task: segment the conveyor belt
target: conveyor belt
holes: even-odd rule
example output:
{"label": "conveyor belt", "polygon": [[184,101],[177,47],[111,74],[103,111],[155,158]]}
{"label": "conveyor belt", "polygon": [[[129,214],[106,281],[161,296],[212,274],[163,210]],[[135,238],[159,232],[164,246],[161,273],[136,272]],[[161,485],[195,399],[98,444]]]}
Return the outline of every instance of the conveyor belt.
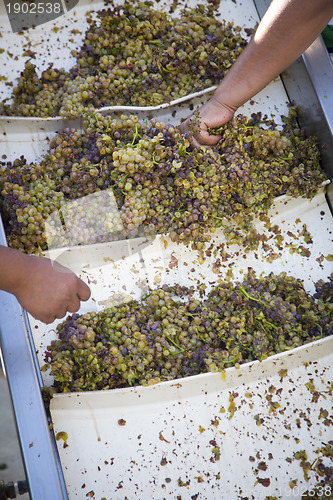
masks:
{"label": "conveyor belt", "polygon": [[[110,428],[110,434],[106,434],[108,441],[108,446],[103,441],[104,437],[102,433],[105,420],[109,418],[103,409],[105,405],[104,398],[110,402],[113,397],[114,405],[118,405],[117,398],[126,401],[126,397],[131,405],[134,401],[137,413],[144,411],[143,407],[138,408],[138,402],[142,391],[149,404],[155,401],[154,393],[158,391],[160,399],[167,398],[173,399],[172,406],[176,401],[183,397],[183,412],[174,413],[181,418],[188,411],[199,425],[200,416],[195,413],[195,408],[188,398],[193,396],[201,401],[200,391],[205,391],[204,385],[212,383],[218,391],[222,390],[221,381],[217,382],[217,375],[205,375],[196,388],[192,391],[190,379],[185,381],[183,394],[177,385],[177,381],[166,397],[163,391],[168,386],[160,386],[146,391],[141,388],[137,390],[127,390],[111,394],[110,401],[105,393],[99,401],[99,395],[91,395],[93,401],[98,399],[96,414],[92,419],[92,410],[87,408],[90,403],[86,396],[80,396],[75,399],[76,396],[68,397],[57,396],[52,403],[52,409],[56,427],[56,431],[65,431],[64,426],[68,421],[69,441],[69,448],[62,448],[63,442],[58,442],[61,459],[59,462],[57,447],[49,431],[47,418],[41,398],[39,389],[42,382],[39,370],[38,355],[41,361],[43,349],[47,343],[48,338],[40,337],[34,328],[34,333],[32,337],[30,325],[35,324],[32,320],[28,321],[26,316],[21,310],[16,300],[8,294],[0,291],[0,341],[3,359],[14,408],[23,457],[30,486],[31,495],[34,500],[59,500],[67,497],[65,482],[69,493],[70,498],[79,498],[82,494],[86,495],[89,491],[93,491],[97,494],[103,494],[103,482],[99,476],[103,476],[103,474],[96,475],[94,467],[99,465],[95,460],[90,463],[90,459],[82,465],[82,459],[93,453],[100,453],[104,460],[110,460],[121,446],[132,430],[132,440],[129,444],[135,448],[127,448],[128,452],[135,453],[136,442],[134,438],[135,430],[135,421],[128,417],[128,427],[124,426],[125,434],[119,433],[119,429],[113,422]],[[321,41],[317,40],[297,63],[284,74],[284,81],[289,97],[301,105],[301,114],[302,126],[306,125],[311,133],[315,133],[319,137],[323,152],[323,160],[326,171],[330,173],[333,165],[333,150],[332,146],[333,136],[332,132],[333,128],[332,103],[333,96],[331,91],[332,85],[332,65],[327,66],[328,59]],[[42,151],[42,136],[51,135],[58,127],[56,120],[47,120],[43,122],[39,120],[17,120],[9,119],[1,122],[1,133],[8,132],[8,136],[3,136],[3,144],[8,154],[15,154],[18,140],[22,141],[22,129],[14,131],[12,127],[22,127],[26,130],[27,123],[31,124],[29,133],[26,137],[34,138],[35,142],[31,146],[29,138],[26,143],[27,147],[21,148],[31,161],[35,155],[39,155]],[[286,99],[281,100],[281,84],[277,81],[258,95],[254,107],[245,106],[244,111],[245,115],[250,110],[262,109],[269,102],[272,107],[271,112],[275,107],[275,111],[284,112]],[[298,359],[302,362],[306,359],[312,364],[316,358],[320,358],[320,372],[324,380],[327,375],[325,368],[328,363],[325,356],[325,348],[331,344],[328,338],[326,341],[314,346],[313,349],[305,349],[304,355],[295,353],[294,358],[283,356],[276,364],[280,363],[288,365],[288,369],[292,370],[289,359]],[[76,411],[75,405],[70,409],[71,400],[78,404],[83,401],[86,406],[87,424],[90,432],[89,437],[86,441],[82,439],[82,427],[77,427],[77,434],[75,434],[76,425],[75,420],[70,420]],[[162,436],[167,440],[169,436],[164,428],[159,425],[164,410],[160,405],[154,416],[154,429],[162,432]],[[325,208],[325,228],[322,234],[324,239],[330,230],[329,213],[327,204]],[[242,6],[231,1],[226,3],[230,9],[227,14],[242,12]],[[141,480],[140,488],[145,488],[149,484],[150,499],[152,490],[163,483],[153,483],[151,477],[146,484]],[[250,7],[251,13],[255,4],[261,16],[268,2],[258,0]],[[163,454],[168,452],[166,442],[158,438],[154,445],[159,445],[158,452]],[[178,119],[187,114],[187,104],[179,106],[176,117]],[[236,372],[230,372],[226,381],[226,386],[231,389]],[[145,499],[144,494],[137,493],[133,485],[127,485],[133,496],[129,498],[135,498],[134,493],[138,498]],[[292,374],[292,380],[296,380],[300,391],[302,382],[298,370]],[[122,440],[116,451],[112,444],[114,432]],[[116,415],[128,410],[132,406],[116,408],[111,418],[116,419]],[[185,435],[187,442],[193,440],[193,435],[187,424]],[[96,450],[90,447],[90,435],[96,438],[97,446]],[[117,468],[112,468],[105,473],[108,477],[117,475]],[[0,231],[0,244],[6,244],[2,225]],[[275,363],[274,359],[269,361],[263,370],[273,370],[271,363]],[[260,384],[263,395],[268,388],[263,380]],[[204,417],[206,428],[210,425],[208,412]],[[127,493],[119,487],[119,498],[123,498]],[[126,472],[126,463],[123,461],[119,470]],[[150,426],[145,414],[142,426]],[[168,117],[168,110],[159,111],[164,117]],[[174,493],[176,483],[172,481],[173,490],[168,490],[170,494]],[[326,203],[324,197],[320,194],[320,204]],[[306,375],[309,379],[313,374],[310,368]],[[102,427],[98,427],[101,413],[103,423]],[[245,412],[238,422],[240,426],[243,418],[247,418]],[[188,464],[187,459],[184,454],[184,470]],[[153,273],[153,267],[146,266],[146,270]],[[236,422],[236,419],[229,422],[225,422],[227,426]],[[37,356],[35,352],[33,340],[37,344]],[[252,382],[248,381],[246,387],[250,390]],[[61,464],[65,472],[65,481],[62,475]],[[174,429],[181,429],[176,424],[172,423]],[[16,69],[23,61],[16,61]],[[182,486],[181,493],[187,491],[186,487]],[[272,415],[267,413],[268,420],[272,420]],[[258,387],[254,381],[254,390],[258,391]],[[181,444],[181,440],[176,441],[177,448]],[[186,476],[182,477],[180,472],[181,479],[186,483]],[[242,367],[241,374],[249,368]],[[277,377],[278,370],[275,370],[273,377]],[[98,435],[103,436],[102,440],[98,442]],[[192,481],[193,493],[197,492]],[[255,19],[255,15],[251,14],[252,23]],[[194,465],[200,458],[195,456]],[[94,483],[97,479],[99,483],[97,487]],[[158,494],[154,492],[154,498],[158,498]],[[135,475],[135,466],[131,470]],[[149,446],[147,439],[144,446]],[[20,139],[14,137],[16,132]],[[326,269],[319,271],[325,274]],[[108,458],[102,454],[107,452]],[[175,476],[175,472],[171,467],[171,471]],[[246,14],[248,23],[250,17]],[[40,39],[40,33],[35,36]],[[312,268],[311,275],[315,277]],[[215,427],[223,432],[224,429]],[[307,264],[303,264],[304,271]],[[274,385],[278,385],[274,378]],[[207,445],[205,453],[209,451]],[[251,480],[255,481],[254,474]],[[311,401],[306,401],[309,406]],[[268,495],[268,490],[263,489]],[[273,373],[268,371],[266,375]],[[99,467],[105,467],[105,463]],[[87,471],[83,473],[85,466]],[[216,490],[220,496],[220,490]],[[276,494],[276,488],[272,494]],[[327,352],[332,350],[328,347]],[[255,432],[259,430],[254,427]],[[197,481],[200,488],[201,483]],[[253,368],[254,373],[257,368]],[[156,462],[157,454],[154,459]],[[238,453],[240,449],[238,444]],[[113,496],[113,500],[117,497]]]}

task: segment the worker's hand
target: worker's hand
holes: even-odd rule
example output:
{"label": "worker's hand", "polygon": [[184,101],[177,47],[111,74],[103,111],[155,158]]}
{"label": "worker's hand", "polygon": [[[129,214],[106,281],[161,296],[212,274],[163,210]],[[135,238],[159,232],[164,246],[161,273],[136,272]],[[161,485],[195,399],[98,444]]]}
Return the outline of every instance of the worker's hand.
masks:
{"label": "worker's hand", "polygon": [[65,316],[67,312],[75,313],[80,307],[80,301],[85,301],[89,299],[90,295],[90,290],[88,286],[72,272],[68,269],[57,263],[45,258],[24,255],[21,264],[21,278],[18,285],[12,292],[16,297],[23,308],[28,312],[36,319],[48,324]]}
{"label": "worker's hand", "polygon": [[181,124],[180,127],[181,132],[186,135],[192,146],[197,147],[212,147],[216,145],[221,138],[221,135],[210,135],[208,129],[218,128],[231,120],[236,109],[218,101],[213,97],[212,98]]}

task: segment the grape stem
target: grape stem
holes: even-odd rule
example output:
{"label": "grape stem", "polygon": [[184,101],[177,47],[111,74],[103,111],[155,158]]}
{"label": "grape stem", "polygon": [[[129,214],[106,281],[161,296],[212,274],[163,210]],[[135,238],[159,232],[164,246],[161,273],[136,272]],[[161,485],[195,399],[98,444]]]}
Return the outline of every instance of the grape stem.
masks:
{"label": "grape stem", "polygon": [[138,132],[138,126],[139,125],[135,124],[135,132],[133,136],[132,142],[128,144],[128,146],[133,147],[135,144],[135,142],[137,138],[138,137],[142,138],[141,137]]}
{"label": "grape stem", "polygon": [[257,299],[247,293],[245,289],[240,285],[239,284],[239,288],[243,295],[250,300],[256,301],[256,302],[260,303],[266,307],[271,307],[260,299]]}
{"label": "grape stem", "polygon": [[323,330],[321,326],[317,323],[314,324],[319,328],[320,332],[320,338],[324,337],[323,336]]}
{"label": "grape stem", "polygon": [[183,348],[182,348],[168,336],[165,337],[173,344],[173,345],[179,349],[179,352],[171,353],[173,354],[177,354],[185,351],[184,350]]}
{"label": "grape stem", "polygon": [[240,353],[239,353],[231,360],[224,360],[220,362],[221,368],[223,368],[225,364],[230,363],[235,363],[239,357],[240,355]]}

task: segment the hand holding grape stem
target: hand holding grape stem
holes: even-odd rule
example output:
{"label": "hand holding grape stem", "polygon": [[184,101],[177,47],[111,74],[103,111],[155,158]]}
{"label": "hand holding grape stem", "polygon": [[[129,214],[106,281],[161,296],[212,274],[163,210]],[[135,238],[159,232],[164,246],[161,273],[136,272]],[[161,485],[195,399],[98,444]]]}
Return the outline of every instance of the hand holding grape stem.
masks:
{"label": "hand holding grape stem", "polygon": [[193,147],[200,147],[204,146],[212,147],[216,145],[221,138],[220,134],[210,135],[210,129],[216,129],[232,119],[236,108],[234,108],[218,101],[213,97],[206,103],[194,114],[181,125],[182,132],[187,133]]}
{"label": "hand holding grape stem", "polygon": [[192,115],[180,125],[181,132],[187,135],[193,147],[213,147],[221,139],[221,135],[211,135],[209,129],[218,128],[231,120],[237,109],[259,92],[300,56],[323,30],[333,15],[333,0],[273,0],[251,40],[223,79],[210,99]]}
{"label": "hand holding grape stem", "polygon": [[80,301],[87,301],[90,296],[90,289],[85,283],[67,268],[46,258],[29,255],[0,245],[0,289],[15,295],[21,306],[35,318],[47,324],[65,316],[67,312],[76,312],[80,307]]}

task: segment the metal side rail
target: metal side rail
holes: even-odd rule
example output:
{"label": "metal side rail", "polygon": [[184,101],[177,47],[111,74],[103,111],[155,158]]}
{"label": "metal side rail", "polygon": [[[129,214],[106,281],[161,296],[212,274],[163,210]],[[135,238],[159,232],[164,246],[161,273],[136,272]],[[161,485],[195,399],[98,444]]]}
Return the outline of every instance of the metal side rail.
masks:
{"label": "metal side rail", "polygon": [[[25,314],[14,296],[0,290],[0,345],[3,365],[9,388],[26,475],[29,485],[31,500],[68,500],[60,462],[53,437],[50,432],[46,413],[41,394],[41,379],[39,370],[36,365],[35,353],[31,343],[32,339],[25,318]],[[2,223],[0,218],[0,245],[7,245]]]}
{"label": "metal side rail", "polygon": [[[329,178],[333,180],[333,65],[328,52],[320,35],[297,60],[280,75],[290,101],[297,106],[299,125],[310,135],[314,135],[318,138],[321,157],[321,165]],[[270,0],[253,0],[259,16],[262,18],[270,4]],[[333,187],[332,182],[327,191],[327,199],[333,213]]]}

